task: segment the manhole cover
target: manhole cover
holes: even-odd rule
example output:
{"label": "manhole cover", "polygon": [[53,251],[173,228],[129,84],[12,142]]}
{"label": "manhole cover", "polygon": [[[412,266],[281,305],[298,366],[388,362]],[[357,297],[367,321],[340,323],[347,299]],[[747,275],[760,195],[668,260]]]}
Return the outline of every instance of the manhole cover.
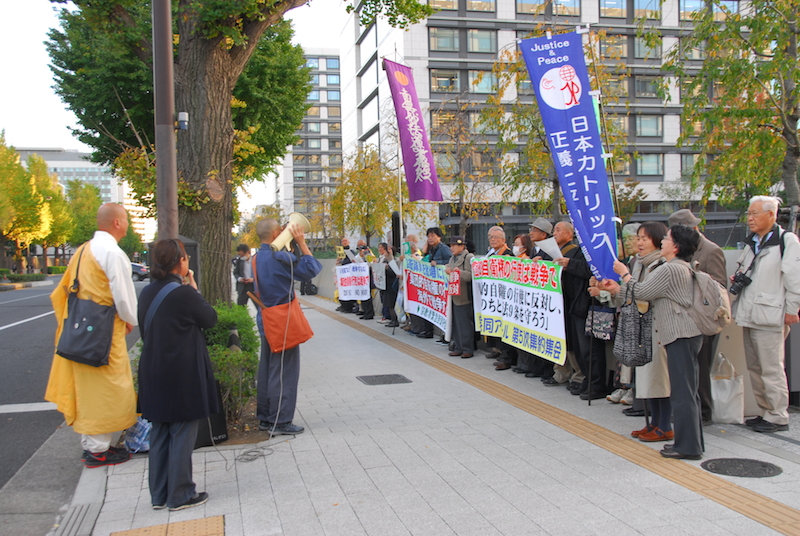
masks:
{"label": "manhole cover", "polygon": [[411,380],[400,374],[387,374],[385,375],[381,375],[361,376],[357,377],[358,380],[367,385],[385,385],[390,384],[411,383]]}
{"label": "manhole cover", "polygon": [[705,461],[701,463],[701,467],[710,472],[723,475],[732,476],[758,478],[775,476],[782,473],[782,469],[774,464],[757,460],[750,459],[728,458],[722,458]]}

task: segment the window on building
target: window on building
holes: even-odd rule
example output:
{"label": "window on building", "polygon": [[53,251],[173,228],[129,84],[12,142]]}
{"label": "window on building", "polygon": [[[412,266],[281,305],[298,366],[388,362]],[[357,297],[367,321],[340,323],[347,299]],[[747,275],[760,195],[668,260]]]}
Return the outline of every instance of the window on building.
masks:
{"label": "window on building", "polygon": [[476,11],[491,12],[495,11],[495,4],[494,0],[467,0],[466,7],[468,11]]}
{"label": "window on building", "polygon": [[447,28],[429,28],[429,45],[431,51],[446,52],[458,52],[459,48],[459,34],[457,29]]}
{"label": "window on building", "polygon": [[658,98],[658,77],[654,76],[636,75],[634,80],[635,92],[635,97],[644,98]]}
{"label": "window on building", "polygon": [[470,155],[471,167],[472,171],[481,173],[490,174],[496,169],[496,158],[491,153],[475,152]]}
{"label": "window on building", "polygon": [[554,15],[569,16],[580,16],[580,0],[552,0],[553,9]]}
{"label": "window on building", "polygon": [[336,74],[334,75],[330,74],[326,76],[327,81],[327,85],[340,85],[340,75]]}
{"label": "window on building", "polygon": [[429,5],[435,9],[444,10],[458,10],[458,4],[457,0],[429,0]]}
{"label": "window on building", "polygon": [[333,170],[328,172],[329,182],[334,182],[338,181],[341,177],[341,171],[335,170]]}
{"label": "window on building", "polygon": [[341,115],[341,107],[337,106],[328,106],[327,109],[328,117],[340,117]]}
{"label": "window on building", "polygon": [[636,171],[638,176],[656,176],[663,175],[663,154],[640,154],[638,159],[636,161]]}
{"label": "window on building", "polygon": [[661,137],[663,133],[662,129],[663,119],[662,115],[636,115],[636,136],[653,137]]}
{"label": "window on building", "polygon": [[340,101],[340,91],[336,90],[337,91],[328,90],[327,93],[327,97],[328,101]]}
{"label": "window on building", "polygon": [[310,83],[314,86],[318,86],[320,78],[318,74],[313,74],[311,75],[310,76]]}
{"label": "window on building", "polygon": [[600,40],[600,57],[606,59],[612,59],[616,60],[626,58],[628,55],[627,42],[627,36],[621,35],[608,35]]}
{"label": "window on building", "polygon": [[327,58],[326,61],[326,66],[328,70],[335,69],[339,69],[340,67],[339,59],[337,58]]}
{"label": "window on building", "polygon": [[447,174],[449,175],[457,172],[457,163],[455,155],[448,153],[434,152],[434,161],[437,171],[437,172]]}
{"label": "window on building", "polygon": [[304,149],[306,145],[307,140],[303,139],[301,139],[297,141],[294,146],[297,149]]}
{"label": "window on building", "polygon": [[321,128],[320,127],[320,123],[318,122],[309,122],[311,123],[306,123],[308,132],[320,132]]}
{"label": "window on building", "polygon": [[688,127],[688,132],[689,136],[695,137],[700,136],[703,132],[703,122],[699,120],[697,121],[693,121]]}
{"label": "window on building", "polygon": [[320,116],[320,107],[318,106],[313,106],[309,107],[306,113],[307,116],[318,117]]}
{"label": "window on building", "polygon": [[627,18],[627,0],[600,0],[600,17],[617,18]]}
{"label": "window on building", "polygon": [[294,165],[305,165],[307,161],[306,159],[306,155],[297,154],[293,154],[293,161]]}
{"label": "window on building", "polygon": [[482,119],[480,112],[469,112],[470,130],[473,134],[495,135],[499,134],[496,128],[486,125]]}
{"label": "window on building", "polygon": [[653,46],[649,46],[645,39],[637,37],[634,40],[634,57],[637,59],[661,59],[662,53],[661,40],[659,39],[658,43]]}
{"label": "window on building", "polygon": [[321,147],[321,140],[319,139],[308,139],[307,141],[307,145],[309,149],[320,149]]}
{"label": "window on building", "polygon": [[618,135],[623,135],[627,137],[629,133],[629,120],[628,116],[624,115],[607,115],[605,119],[607,126],[612,132]]}
{"label": "window on building", "polygon": [[496,87],[496,79],[494,73],[488,71],[469,70],[469,91],[474,93],[485,94],[490,94],[494,92],[493,87]]}
{"label": "window on building", "polygon": [[468,52],[487,53],[495,53],[497,50],[497,32],[494,30],[486,30],[470,29],[468,32]]}
{"label": "window on building", "polygon": [[329,123],[328,125],[328,129],[329,133],[337,133],[341,132],[341,124],[340,122],[336,122],[334,123]]}
{"label": "window on building", "polygon": [[309,94],[306,100],[313,101],[319,101],[320,99],[320,94],[319,90],[313,90],[309,92]]}
{"label": "window on building", "polygon": [[612,77],[607,77],[606,84],[606,91],[609,96],[618,97],[626,97],[629,95],[628,82],[628,78],[618,77]]}
{"label": "window on building", "polygon": [[693,20],[695,16],[703,11],[705,7],[706,0],[679,0],[680,4],[680,20],[685,21],[689,21]]}
{"label": "window on building", "polygon": [[319,170],[312,170],[308,172],[308,180],[314,182],[320,182],[322,179],[322,172]]}
{"label": "window on building", "polygon": [[704,60],[706,56],[705,47],[705,43],[701,43],[696,46],[690,46],[686,41],[682,40],[681,43],[682,53],[685,59],[690,60],[696,61],[700,61]]}
{"label": "window on building", "polygon": [[431,92],[460,92],[460,72],[457,70],[431,69]]}
{"label": "window on building", "polygon": [[681,154],[681,177],[687,178],[692,175],[694,168],[696,164],[700,158],[700,154]]}
{"label": "window on building", "polygon": [[317,165],[321,164],[321,155],[317,154],[311,154],[307,155],[307,160],[309,165]]}
{"label": "window on building", "polygon": [[342,164],[342,155],[338,154],[333,154],[329,155],[329,165],[334,166],[341,166]]}
{"label": "window on building", "polygon": [[720,0],[719,4],[715,3],[712,4],[713,8],[714,18],[717,21],[723,21],[727,19],[730,14],[734,14],[739,12],[739,0]]}
{"label": "window on building", "polygon": [[306,63],[306,67],[307,67],[311,69],[319,69],[319,58],[307,58]]}
{"label": "window on building", "polygon": [[454,112],[444,111],[431,111],[431,129],[440,129],[442,128],[455,119],[456,115]]}
{"label": "window on building", "polygon": [[661,18],[660,4],[660,0],[634,0],[634,18],[656,19],[656,20]]}
{"label": "window on building", "polygon": [[527,74],[519,76],[517,80],[517,88],[518,94],[523,95],[533,95],[532,83]]}
{"label": "window on building", "polygon": [[517,13],[532,14],[540,15],[545,13],[545,9],[549,0],[516,0],[516,7]]}
{"label": "window on building", "polygon": [[293,173],[294,181],[305,181],[306,177],[306,172],[304,171],[300,171],[294,170]]}
{"label": "window on building", "polygon": [[338,139],[334,140],[335,139],[331,139],[330,141],[329,139],[329,149],[341,149],[342,147],[342,141]]}

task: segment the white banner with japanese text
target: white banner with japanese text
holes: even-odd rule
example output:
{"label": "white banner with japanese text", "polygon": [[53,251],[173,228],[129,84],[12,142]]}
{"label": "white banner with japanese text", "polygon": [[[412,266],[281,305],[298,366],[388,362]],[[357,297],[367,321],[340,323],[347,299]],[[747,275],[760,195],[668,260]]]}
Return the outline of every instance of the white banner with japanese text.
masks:
{"label": "white banner with japanese text", "polygon": [[560,281],[561,267],[551,262],[525,260],[502,256],[488,257],[472,261],[475,320],[476,329],[483,335],[498,337],[512,346],[559,364],[564,364],[566,357],[565,313],[563,295]]}
{"label": "white banner with japanese text", "polygon": [[342,266],[336,266],[337,285],[339,293],[338,295],[339,299],[344,301],[361,300],[369,299],[370,295],[369,280],[370,266],[366,263],[352,263]]}
{"label": "white banner with japanese text", "polygon": [[447,292],[449,276],[445,272],[445,265],[434,265],[408,257],[403,260],[405,291],[404,308],[406,312],[424,318],[443,331],[447,332],[448,296]]}

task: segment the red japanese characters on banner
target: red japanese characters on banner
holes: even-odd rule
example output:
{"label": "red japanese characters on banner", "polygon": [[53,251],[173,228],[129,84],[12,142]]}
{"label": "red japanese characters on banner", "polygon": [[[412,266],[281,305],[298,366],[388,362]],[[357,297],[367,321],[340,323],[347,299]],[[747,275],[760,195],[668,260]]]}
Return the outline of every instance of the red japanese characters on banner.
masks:
{"label": "red japanese characters on banner", "polygon": [[448,292],[451,295],[460,295],[461,291],[460,270],[454,268],[450,274]]}

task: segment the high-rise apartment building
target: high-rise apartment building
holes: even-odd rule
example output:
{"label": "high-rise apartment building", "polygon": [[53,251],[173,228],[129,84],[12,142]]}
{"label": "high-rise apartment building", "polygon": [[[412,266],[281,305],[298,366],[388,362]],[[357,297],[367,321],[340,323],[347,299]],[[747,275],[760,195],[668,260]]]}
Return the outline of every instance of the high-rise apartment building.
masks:
{"label": "high-rise apartment building", "polygon": [[337,49],[306,49],[306,64],[310,69],[312,89],[307,98],[310,106],[297,133],[299,141],[288,149],[283,162],[278,198],[284,211],[289,212],[295,211],[308,215],[324,210],[322,202],[328,192],[336,186],[338,174],[334,169],[342,166],[342,85],[339,54]]}
{"label": "high-rise apartment building", "polygon": [[[352,41],[342,49],[342,137],[346,153],[361,143],[375,144],[391,154],[395,153],[391,99],[385,74],[381,69],[381,58],[387,58],[412,67],[417,91],[429,131],[449,111],[467,103],[475,103],[470,109],[475,116],[493,90],[492,66],[502,51],[515,48],[516,42],[540,26],[566,29],[589,25],[593,31],[605,30],[606,36],[595,46],[598,59],[611,67],[623,64],[627,76],[612,76],[605,90],[620,97],[618,103],[605,106],[606,118],[627,134],[627,159],[617,163],[615,177],[618,184],[628,178],[638,181],[648,198],[639,204],[633,221],[665,220],[672,211],[688,206],[697,212],[706,208],[707,231],[713,235],[716,226],[729,230],[738,217],[712,201],[704,207],[690,201],[685,179],[697,157],[690,149],[676,146],[680,131],[681,96],[676,82],[669,102],[659,98],[656,89],[663,52],[679,44],[680,32],[691,24],[691,13],[707,7],[703,0],[459,0],[429,0],[440,11],[405,31],[390,28],[383,20],[364,28],[352,15],[342,35],[352,35]],[[509,233],[525,232],[533,214],[525,199],[495,199],[498,212]],[[470,233],[480,248],[485,242],[486,227],[499,222],[494,213],[473,218]],[[643,18],[663,35],[661,46],[652,47],[636,36],[638,20]],[[460,221],[448,202],[449,190],[447,184],[441,184],[446,201],[439,206],[440,221],[452,229]],[[473,160],[466,165],[497,168],[496,163]],[[523,87],[522,100],[534,101],[532,90]],[[702,51],[688,51],[690,59],[702,60]],[[737,11],[738,1],[725,1],[727,9]],[[507,95],[509,101],[518,97],[515,90]],[[493,139],[490,133],[484,135],[490,146]],[[495,158],[516,158],[507,153]]]}

